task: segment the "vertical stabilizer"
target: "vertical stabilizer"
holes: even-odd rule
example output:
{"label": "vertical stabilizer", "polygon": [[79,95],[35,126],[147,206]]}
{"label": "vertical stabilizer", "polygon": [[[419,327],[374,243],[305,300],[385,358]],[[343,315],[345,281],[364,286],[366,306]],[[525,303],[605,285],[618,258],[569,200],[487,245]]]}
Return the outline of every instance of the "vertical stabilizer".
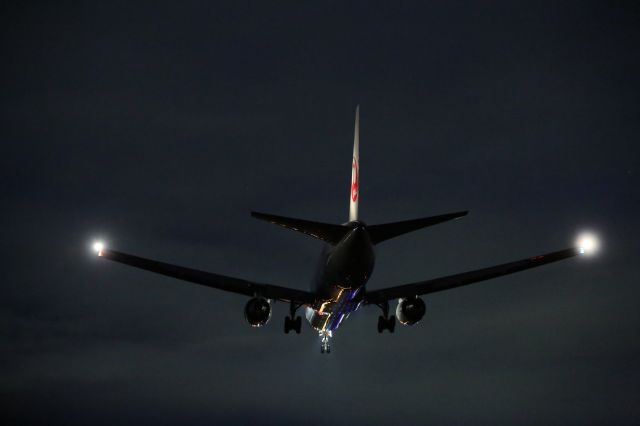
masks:
{"label": "vertical stabilizer", "polygon": [[350,200],[349,221],[354,221],[358,219],[358,208],[360,168],[359,151],[359,104],[356,109],[353,152],[352,165],[352,171],[350,195]]}

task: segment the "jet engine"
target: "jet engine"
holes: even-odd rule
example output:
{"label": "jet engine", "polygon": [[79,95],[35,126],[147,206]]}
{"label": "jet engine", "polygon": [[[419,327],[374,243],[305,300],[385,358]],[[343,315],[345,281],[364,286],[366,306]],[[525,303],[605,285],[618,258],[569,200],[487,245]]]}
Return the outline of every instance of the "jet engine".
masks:
{"label": "jet engine", "polygon": [[396,311],[396,316],[399,322],[404,325],[413,325],[419,322],[424,317],[426,310],[425,302],[421,298],[416,296],[417,297],[399,299]]}
{"label": "jet engine", "polygon": [[266,299],[262,298],[251,298],[247,303],[244,310],[245,318],[249,324],[253,327],[260,327],[265,325],[269,320],[271,316],[271,308],[270,304]]}

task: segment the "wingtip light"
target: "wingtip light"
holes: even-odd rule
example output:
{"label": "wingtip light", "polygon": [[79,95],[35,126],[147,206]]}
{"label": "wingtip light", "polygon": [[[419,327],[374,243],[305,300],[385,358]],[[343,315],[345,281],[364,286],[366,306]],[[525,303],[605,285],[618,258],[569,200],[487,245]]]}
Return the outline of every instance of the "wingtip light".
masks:
{"label": "wingtip light", "polygon": [[578,237],[577,244],[580,254],[585,255],[591,255],[598,251],[599,247],[599,243],[598,238],[594,235],[590,233],[583,233]]}
{"label": "wingtip light", "polygon": [[92,246],[94,251],[96,252],[98,256],[103,256],[104,244],[102,241],[95,241]]}

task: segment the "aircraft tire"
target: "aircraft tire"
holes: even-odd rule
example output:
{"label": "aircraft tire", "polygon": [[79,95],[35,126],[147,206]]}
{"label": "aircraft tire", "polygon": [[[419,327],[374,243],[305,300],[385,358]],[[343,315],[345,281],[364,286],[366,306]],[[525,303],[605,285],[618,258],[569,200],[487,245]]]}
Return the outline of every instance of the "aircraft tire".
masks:
{"label": "aircraft tire", "polygon": [[382,333],[385,328],[385,320],[383,316],[379,316],[378,321],[378,325],[377,327],[378,333]]}
{"label": "aircraft tire", "polygon": [[390,316],[387,322],[387,329],[388,329],[390,333],[394,333],[395,330],[396,320],[395,316],[391,315],[393,316]]}

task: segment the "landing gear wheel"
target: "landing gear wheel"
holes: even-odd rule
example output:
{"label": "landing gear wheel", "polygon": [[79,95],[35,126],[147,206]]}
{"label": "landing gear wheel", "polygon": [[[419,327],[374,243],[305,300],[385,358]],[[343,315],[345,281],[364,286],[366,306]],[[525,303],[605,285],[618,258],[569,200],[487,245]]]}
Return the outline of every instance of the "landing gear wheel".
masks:
{"label": "landing gear wheel", "polygon": [[285,317],[284,330],[285,334],[288,334],[292,329],[297,333],[295,334],[300,334],[302,321],[300,316],[295,316],[297,309],[302,305],[297,305],[293,302],[291,302],[290,307],[290,315]]}
{"label": "landing gear wheel", "polygon": [[396,319],[394,315],[390,316],[387,323],[387,329],[388,329],[390,333],[394,333],[395,329],[396,321]]}
{"label": "landing gear wheel", "polygon": [[295,334],[300,334],[301,330],[301,324],[302,324],[300,315],[294,318],[296,319],[292,319],[292,317],[286,315],[284,325],[284,330],[285,334],[289,334],[288,333],[293,330],[297,333]]}
{"label": "landing gear wheel", "polygon": [[394,332],[395,328],[395,316],[393,315],[389,316],[389,306],[388,301],[377,305],[383,310],[383,315],[379,316],[377,330],[378,328],[378,333],[382,333],[385,329],[392,333]]}
{"label": "landing gear wheel", "polygon": [[321,353],[330,353],[330,344],[329,344],[332,333],[331,331],[326,331],[324,330],[320,332],[321,344]]}
{"label": "landing gear wheel", "polygon": [[301,327],[302,321],[300,316],[297,316],[295,320],[295,326],[294,328],[296,332],[296,334],[300,334],[301,332]]}
{"label": "landing gear wheel", "polygon": [[396,321],[395,320],[395,316],[391,316],[387,318],[383,316],[379,316],[378,320],[378,324],[377,328],[379,333],[382,333],[385,329],[389,331],[389,332],[394,334]]}

